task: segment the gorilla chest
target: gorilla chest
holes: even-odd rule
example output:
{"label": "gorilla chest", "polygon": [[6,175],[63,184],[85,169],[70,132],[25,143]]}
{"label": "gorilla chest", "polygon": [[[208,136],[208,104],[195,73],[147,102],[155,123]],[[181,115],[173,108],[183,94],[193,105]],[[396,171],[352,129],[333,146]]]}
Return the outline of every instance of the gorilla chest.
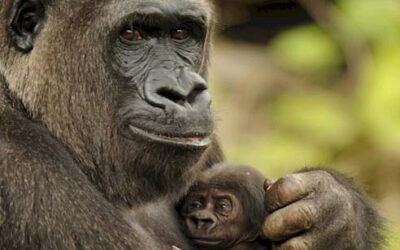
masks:
{"label": "gorilla chest", "polygon": [[181,230],[176,211],[175,211],[174,207],[166,202],[157,202],[145,205],[138,208],[133,208],[126,211],[125,216],[127,220],[135,232],[142,233],[146,241],[150,241],[157,244],[159,249],[166,249],[170,250],[174,246],[186,250],[195,249],[190,243]]}

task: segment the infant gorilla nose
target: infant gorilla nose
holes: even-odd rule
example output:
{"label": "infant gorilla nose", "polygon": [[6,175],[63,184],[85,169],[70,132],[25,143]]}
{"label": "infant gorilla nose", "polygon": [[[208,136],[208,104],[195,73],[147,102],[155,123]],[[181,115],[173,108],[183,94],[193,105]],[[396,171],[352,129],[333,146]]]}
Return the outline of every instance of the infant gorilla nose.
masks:
{"label": "infant gorilla nose", "polygon": [[198,230],[202,230],[208,232],[209,232],[216,227],[218,220],[212,213],[202,211],[198,211],[190,215],[187,219],[187,223],[190,227],[195,228]]}

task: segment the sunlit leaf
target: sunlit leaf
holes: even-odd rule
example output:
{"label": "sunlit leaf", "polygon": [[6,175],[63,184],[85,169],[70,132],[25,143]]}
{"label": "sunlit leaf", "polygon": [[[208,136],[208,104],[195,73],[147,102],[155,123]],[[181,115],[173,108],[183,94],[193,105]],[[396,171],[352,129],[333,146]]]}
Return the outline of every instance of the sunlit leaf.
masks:
{"label": "sunlit leaf", "polygon": [[302,141],[295,137],[292,137],[283,131],[275,131],[268,136],[249,137],[240,143],[227,147],[226,150],[227,156],[230,161],[240,162],[254,166],[260,169],[267,176],[271,178],[276,178],[295,171],[306,166],[327,165],[331,158],[328,152],[315,145]]}
{"label": "sunlit leaf", "polygon": [[340,0],[338,4],[341,11],[343,11],[347,18],[347,22],[351,22],[355,24],[355,28],[360,29],[365,36],[370,39],[377,42],[391,43],[400,41],[400,1],[396,0]]}
{"label": "sunlit leaf", "polygon": [[333,40],[324,32],[316,26],[312,25],[308,25],[290,30],[279,36],[272,44],[272,48],[275,52],[276,58],[283,63],[294,70],[304,73],[319,73],[318,71],[322,70],[324,71],[333,69],[342,63],[342,57],[340,51]]}
{"label": "sunlit leaf", "polygon": [[364,74],[364,83],[361,87],[360,92],[360,106],[363,117],[368,130],[368,134],[375,143],[391,151],[395,150],[400,153],[400,46],[391,46],[378,49],[373,60],[365,67]]}
{"label": "sunlit leaf", "polygon": [[286,129],[290,133],[296,134],[304,141],[311,141],[317,144],[326,146],[341,147],[351,143],[357,133],[357,120],[353,115],[353,111],[347,102],[343,97],[327,92],[317,91],[304,91],[288,93],[280,97],[273,109],[272,117],[275,126]]}

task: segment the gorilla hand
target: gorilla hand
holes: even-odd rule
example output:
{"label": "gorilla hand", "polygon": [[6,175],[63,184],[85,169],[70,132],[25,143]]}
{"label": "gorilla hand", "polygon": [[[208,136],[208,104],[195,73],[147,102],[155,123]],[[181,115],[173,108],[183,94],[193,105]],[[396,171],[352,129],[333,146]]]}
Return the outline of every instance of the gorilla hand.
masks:
{"label": "gorilla hand", "polygon": [[368,200],[368,198],[357,189],[351,180],[338,173],[331,170],[317,169],[307,169],[295,174],[289,175],[280,179],[273,184],[266,182],[266,208],[269,214],[265,220],[262,230],[264,236],[272,241],[275,249],[360,249],[364,250],[376,248],[382,240],[380,233],[381,225],[381,220],[373,206]]}

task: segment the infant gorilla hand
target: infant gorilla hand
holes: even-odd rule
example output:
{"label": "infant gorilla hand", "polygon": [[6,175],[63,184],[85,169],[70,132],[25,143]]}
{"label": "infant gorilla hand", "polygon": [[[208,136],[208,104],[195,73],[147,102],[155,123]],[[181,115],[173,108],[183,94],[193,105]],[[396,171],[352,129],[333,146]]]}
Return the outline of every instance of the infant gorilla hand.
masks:
{"label": "infant gorilla hand", "polygon": [[269,214],[265,219],[262,231],[265,237],[273,241],[273,249],[319,249],[323,250],[336,249],[374,249],[382,241],[379,233],[380,219],[370,202],[355,187],[351,180],[334,171],[317,169],[311,169],[287,176],[280,179],[272,185],[266,185],[265,205]]}

